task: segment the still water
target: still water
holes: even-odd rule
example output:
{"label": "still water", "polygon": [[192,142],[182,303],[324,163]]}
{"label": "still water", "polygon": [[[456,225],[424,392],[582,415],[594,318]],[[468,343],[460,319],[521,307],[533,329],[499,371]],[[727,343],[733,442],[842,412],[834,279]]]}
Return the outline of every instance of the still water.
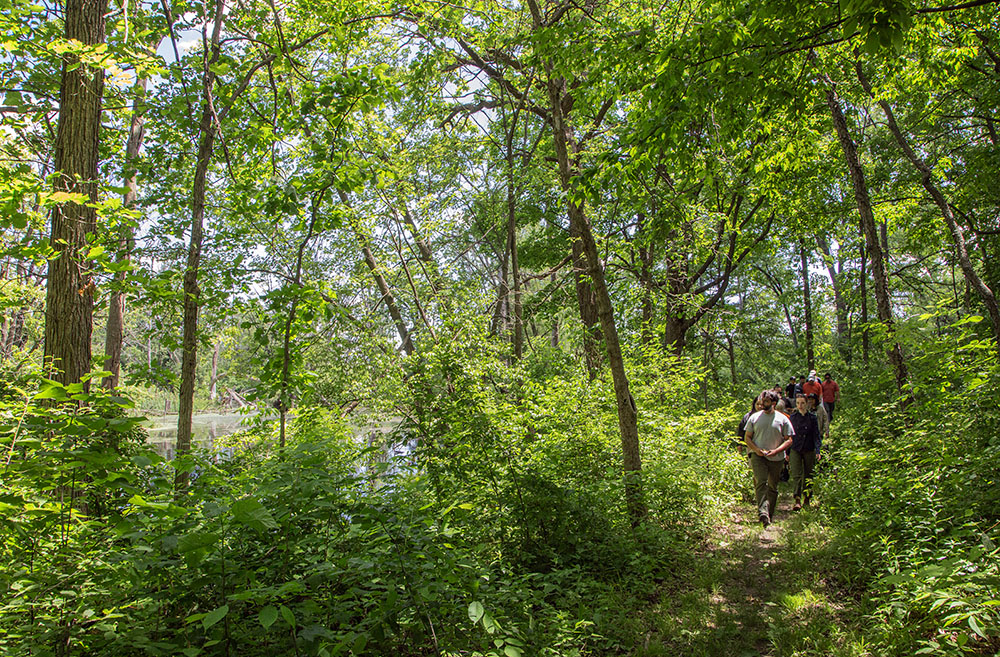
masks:
{"label": "still water", "polygon": [[[192,421],[192,445],[202,448],[213,448],[218,437],[231,434],[246,428],[252,420],[252,416],[233,414],[194,414]],[[149,436],[148,442],[160,454],[169,460],[175,455],[178,415],[166,415],[152,418],[146,426]]]}

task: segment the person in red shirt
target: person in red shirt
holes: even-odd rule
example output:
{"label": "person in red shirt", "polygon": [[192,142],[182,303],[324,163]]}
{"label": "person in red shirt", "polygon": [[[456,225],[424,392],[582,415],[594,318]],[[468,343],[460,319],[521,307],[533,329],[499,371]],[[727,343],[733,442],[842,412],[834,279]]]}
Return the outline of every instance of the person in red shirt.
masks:
{"label": "person in red shirt", "polygon": [[811,394],[816,394],[818,398],[822,393],[822,386],[814,370],[810,372],[808,380],[802,385],[803,392],[807,397]]}
{"label": "person in red shirt", "polygon": [[822,386],[822,396],[823,404],[829,416],[829,420],[832,422],[834,415],[835,404],[839,402],[840,394],[840,387],[836,381],[832,379],[832,375],[826,372]]}

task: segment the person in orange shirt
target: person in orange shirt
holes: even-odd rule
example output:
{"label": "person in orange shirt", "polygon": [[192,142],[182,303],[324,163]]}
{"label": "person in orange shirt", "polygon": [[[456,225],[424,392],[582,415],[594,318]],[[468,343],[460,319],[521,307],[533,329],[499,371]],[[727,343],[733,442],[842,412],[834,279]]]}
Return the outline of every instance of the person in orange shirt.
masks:
{"label": "person in orange shirt", "polygon": [[807,381],[803,385],[803,393],[807,396],[814,393],[817,397],[821,396],[823,391],[822,385],[817,376],[815,370],[811,370]]}
{"label": "person in orange shirt", "polygon": [[823,404],[828,414],[830,421],[833,421],[835,404],[839,402],[840,394],[840,386],[832,377],[831,373],[826,373],[822,385],[822,396]]}

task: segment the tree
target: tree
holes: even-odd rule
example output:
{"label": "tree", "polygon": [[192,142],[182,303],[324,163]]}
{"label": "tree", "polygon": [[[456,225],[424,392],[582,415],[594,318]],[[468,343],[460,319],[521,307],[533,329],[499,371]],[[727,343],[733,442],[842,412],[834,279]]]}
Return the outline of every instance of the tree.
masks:
{"label": "tree", "polygon": [[65,37],[67,41],[63,62],[59,101],[59,121],[55,147],[53,197],[59,202],[52,210],[50,243],[56,256],[50,261],[46,297],[45,362],[55,380],[65,383],[79,382],[90,369],[94,297],[94,281],[88,258],[88,240],[96,234],[97,222],[99,138],[104,81],[104,69],[94,59],[105,39],[106,0],[68,0],[65,7]]}

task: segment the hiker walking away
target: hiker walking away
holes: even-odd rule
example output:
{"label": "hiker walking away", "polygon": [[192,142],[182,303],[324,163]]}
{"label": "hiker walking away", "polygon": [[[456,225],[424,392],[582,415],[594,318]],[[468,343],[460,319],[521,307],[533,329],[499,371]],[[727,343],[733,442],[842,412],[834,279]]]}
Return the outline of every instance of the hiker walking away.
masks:
{"label": "hiker walking away", "polygon": [[793,427],[787,416],[774,410],[780,395],[772,390],[763,390],[759,397],[762,409],[752,415],[746,428],[745,441],[751,453],[751,464],[754,475],[756,500],[759,520],[764,528],[770,524],[777,504],[778,492],[777,487],[784,460],[783,452],[792,444]]}
{"label": "hiker walking away", "polygon": [[822,398],[823,404],[831,422],[834,415],[834,408],[840,397],[840,386],[832,377],[831,373],[826,373],[822,385]]}
{"label": "hiker walking away", "polygon": [[820,437],[816,416],[809,412],[807,398],[803,395],[799,395],[796,399],[796,409],[789,418],[795,432],[793,438],[789,457],[790,481],[793,487],[794,502],[793,511],[801,510],[803,503],[808,506],[811,495],[811,479],[816,460]]}

